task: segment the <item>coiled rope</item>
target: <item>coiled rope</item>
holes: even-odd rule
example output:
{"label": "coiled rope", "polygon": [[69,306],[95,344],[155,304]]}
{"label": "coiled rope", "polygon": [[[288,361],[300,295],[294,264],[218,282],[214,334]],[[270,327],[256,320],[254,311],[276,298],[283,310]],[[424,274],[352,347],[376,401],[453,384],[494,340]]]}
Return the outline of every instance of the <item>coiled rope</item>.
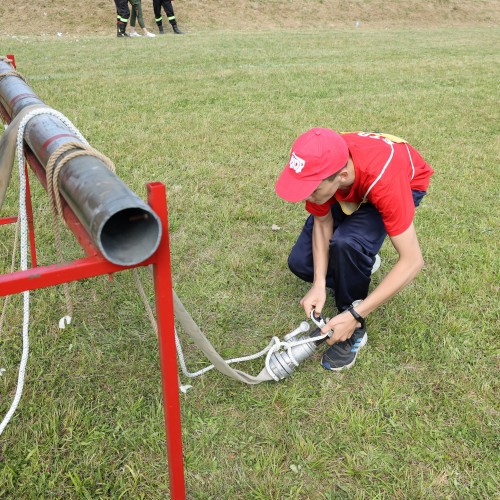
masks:
{"label": "coiled rope", "polygon": [[[58,188],[58,178],[60,172],[67,162],[74,158],[81,156],[93,156],[103,161],[110,170],[115,172],[115,166],[107,157],[91,147],[82,135],[65,116],[54,110],[50,110],[49,114],[57,117],[62,120],[65,124],[84,144],[76,141],[71,141],[67,142],[55,150],[51,155],[45,168],[47,183],[47,188],[53,220],[54,232],[57,256],[59,262],[63,261],[62,245],[58,221],[63,220],[63,212],[60,192]],[[73,314],[73,308],[68,283],[64,283],[63,286],[67,309],[67,316],[64,317],[69,319],[69,323]],[[64,156],[68,151],[73,151],[65,156]]]}
{"label": "coiled rope", "polygon": [[[0,73],[0,79],[7,76],[14,76],[19,78],[26,83],[27,83],[27,81],[23,75],[14,69],[10,70],[2,73]],[[8,58],[4,56],[0,56],[0,60],[7,63],[12,66],[12,61]]]}

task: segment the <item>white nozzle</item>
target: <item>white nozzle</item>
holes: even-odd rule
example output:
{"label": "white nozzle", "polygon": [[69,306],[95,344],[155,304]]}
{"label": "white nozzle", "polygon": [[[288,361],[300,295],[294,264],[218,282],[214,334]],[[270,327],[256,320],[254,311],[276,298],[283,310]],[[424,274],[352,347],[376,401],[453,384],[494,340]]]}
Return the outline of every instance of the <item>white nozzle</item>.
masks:
{"label": "white nozzle", "polygon": [[300,325],[297,330],[300,329],[300,331],[304,333],[308,331],[309,331],[310,327],[309,323],[306,321],[302,321]]}
{"label": "white nozzle", "polygon": [[287,341],[300,334],[309,331],[310,327],[309,323],[306,321],[302,321],[298,328],[297,328],[288,334],[284,337],[284,341]]}

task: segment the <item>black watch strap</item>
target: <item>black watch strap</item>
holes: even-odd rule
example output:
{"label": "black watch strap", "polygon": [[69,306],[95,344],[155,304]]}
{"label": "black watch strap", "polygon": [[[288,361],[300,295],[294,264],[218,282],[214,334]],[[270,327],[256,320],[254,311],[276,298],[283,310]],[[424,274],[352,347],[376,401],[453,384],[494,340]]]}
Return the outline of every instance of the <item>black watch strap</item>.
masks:
{"label": "black watch strap", "polygon": [[354,318],[360,323],[362,328],[366,328],[366,325],[365,318],[364,318],[353,308],[355,307],[351,305],[347,310],[351,313]]}

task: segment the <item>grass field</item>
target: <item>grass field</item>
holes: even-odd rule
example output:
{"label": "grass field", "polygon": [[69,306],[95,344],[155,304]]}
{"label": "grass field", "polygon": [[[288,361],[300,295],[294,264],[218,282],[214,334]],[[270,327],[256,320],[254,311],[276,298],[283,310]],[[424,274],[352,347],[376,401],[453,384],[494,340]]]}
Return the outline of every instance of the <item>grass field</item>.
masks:
{"label": "grass field", "polygon": [[[454,29],[322,30],[202,33],[183,37],[131,40],[108,38],[0,39],[3,54],[15,53],[18,67],[40,98],[72,120],[93,146],[115,161],[118,175],[143,198],[147,181],[163,181],[168,188],[174,289],[223,357],[230,358],[257,352],[275,335],[284,336],[304,318],[298,303],[308,287],[288,272],[285,260],[306,216],[303,204],[286,204],[274,195],[274,184],[296,135],[315,125],[342,130],[381,130],[403,136],[419,150],[435,169],[430,192],[417,212],[416,225],[427,266],[414,283],[368,318],[369,343],[353,369],[337,375],[322,370],[317,357],[306,362],[286,381],[246,388],[213,371],[191,382],[194,387],[181,398],[186,479],[189,499],[499,498],[498,465],[498,267],[499,117],[498,96],[500,31],[491,27]],[[168,487],[157,344],[129,273],[119,273],[111,282],[105,277],[71,284],[75,313],[72,327],[60,331],[56,324],[65,311],[61,288],[32,292],[31,349],[24,394],[17,412],[2,436],[0,454],[0,498],[166,498]],[[21,305],[17,297],[10,304],[0,346],[0,415],[5,415],[14,395],[20,355]],[[46,194],[37,184],[33,185],[39,264],[54,263],[55,251]],[[13,239],[12,227],[0,227],[0,272],[7,271]],[[181,334],[189,369],[195,371],[208,363]],[[383,268],[374,278],[375,286],[395,261],[395,251],[387,242],[382,249]],[[67,260],[83,255],[68,232],[64,236]],[[2,215],[16,213],[17,195],[14,180]],[[257,374],[263,360],[240,366]],[[154,297],[146,271],[142,273],[149,296]],[[324,312],[334,312],[331,298]]]}

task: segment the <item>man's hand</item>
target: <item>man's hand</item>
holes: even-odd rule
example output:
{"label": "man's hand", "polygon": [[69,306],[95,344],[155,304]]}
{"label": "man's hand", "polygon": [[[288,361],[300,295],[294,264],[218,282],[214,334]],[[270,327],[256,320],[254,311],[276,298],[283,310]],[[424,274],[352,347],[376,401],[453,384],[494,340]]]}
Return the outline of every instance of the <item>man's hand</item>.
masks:
{"label": "man's hand", "polygon": [[303,307],[306,314],[307,318],[309,318],[312,310],[315,309],[315,315],[318,316],[321,312],[324,305],[326,301],[326,290],[325,286],[313,285],[307,294],[301,299],[300,304]]}
{"label": "man's hand", "polygon": [[327,344],[332,345],[338,342],[344,341],[351,337],[355,329],[361,326],[359,322],[347,311],[344,312],[334,317],[321,329],[322,333],[326,333],[331,329],[333,332],[332,336],[326,340]]}

